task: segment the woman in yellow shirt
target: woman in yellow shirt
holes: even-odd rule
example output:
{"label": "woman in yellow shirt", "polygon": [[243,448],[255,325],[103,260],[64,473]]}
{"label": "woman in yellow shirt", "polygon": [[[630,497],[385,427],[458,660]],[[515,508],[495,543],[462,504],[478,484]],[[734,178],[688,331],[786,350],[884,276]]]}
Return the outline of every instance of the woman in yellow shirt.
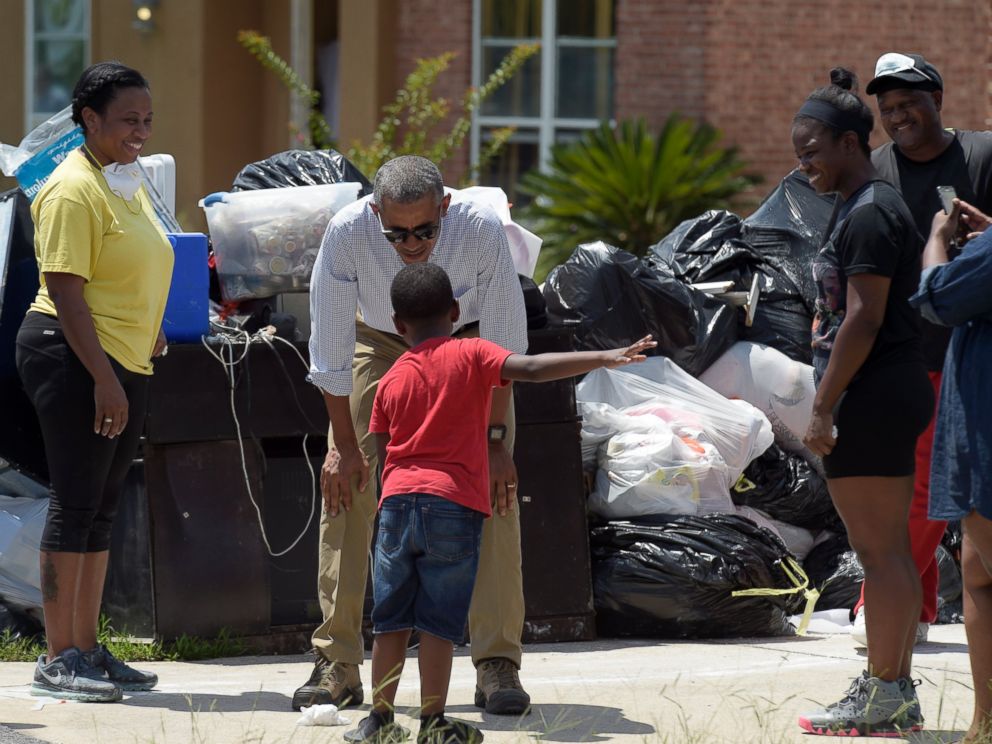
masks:
{"label": "woman in yellow shirt", "polygon": [[84,129],[85,142],[57,167],[32,204],[36,256],[41,277],[40,289],[17,335],[17,368],[36,409],[42,429],[52,489],[49,509],[41,545],[41,578],[48,654],[39,658],[31,693],[92,702],[120,700],[123,690],[152,689],[157,676],[128,667],[97,642],[96,631],[107,565],[112,523],[126,475],[135,456],[143,425],[152,357],[166,352],[166,340],[160,329],[172,272],[173,252],[154,215],[136,160],[152,130],[152,103],[147,81],[139,72],[115,62],[103,62],[85,70],[73,90],[72,119]]}

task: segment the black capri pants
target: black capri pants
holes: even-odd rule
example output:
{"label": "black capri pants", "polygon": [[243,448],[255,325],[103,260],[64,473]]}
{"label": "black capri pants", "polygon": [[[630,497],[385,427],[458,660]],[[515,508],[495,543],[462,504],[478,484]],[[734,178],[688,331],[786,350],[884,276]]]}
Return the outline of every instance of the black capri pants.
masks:
{"label": "black capri pants", "polygon": [[40,423],[50,475],[52,491],[41,547],[42,551],[84,553],[109,550],[112,525],[128,470],[136,454],[143,427],[147,401],[148,376],[128,371],[111,358],[111,364],[125,392],[128,402],[128,421],[122,433],[113,439],[94,433],[95,404],[93,378],[67,343],[58,319],[41,313],[28,312],[16,338],[16,364],[23,385],[36,410]]}

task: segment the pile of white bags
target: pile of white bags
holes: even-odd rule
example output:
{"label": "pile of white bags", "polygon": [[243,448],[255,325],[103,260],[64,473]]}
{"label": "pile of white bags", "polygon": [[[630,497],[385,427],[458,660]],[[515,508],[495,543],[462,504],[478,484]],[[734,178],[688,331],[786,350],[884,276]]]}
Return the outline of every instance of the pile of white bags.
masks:
{"label": "pile of white bags", "polygon": [[663,357],[652,357],[643,363],[616,370],[603,369],[592,372],[578,385],[576,395],[583,418],[583,455],[589,467],[594,457],[599,469],[589,504],[594,513],[613,519],[650,514],[699,514],[736,511],[729,492],[749,462],[769,447],[774,438],[769,420],[755,407],[743,401],[729,401]]}

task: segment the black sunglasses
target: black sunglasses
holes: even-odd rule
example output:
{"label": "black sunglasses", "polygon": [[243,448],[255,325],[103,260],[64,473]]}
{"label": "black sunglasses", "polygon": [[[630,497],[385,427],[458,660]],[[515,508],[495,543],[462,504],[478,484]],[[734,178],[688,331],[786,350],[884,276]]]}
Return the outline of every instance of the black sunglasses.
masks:
{"label": "black sunglasses", "polygon": [[398,244],[403,242],[411,235],[416,239],[420,241],[425,241],[434,239],[440,230],[441,208],[439,207],[438,221],[434,223],[427,223],[413,228],[409,230],[400,228],[391,228],[387,229],[382,222],[381,212],[377,215],[379,219],[382,233],[386,240],[393,244]]}

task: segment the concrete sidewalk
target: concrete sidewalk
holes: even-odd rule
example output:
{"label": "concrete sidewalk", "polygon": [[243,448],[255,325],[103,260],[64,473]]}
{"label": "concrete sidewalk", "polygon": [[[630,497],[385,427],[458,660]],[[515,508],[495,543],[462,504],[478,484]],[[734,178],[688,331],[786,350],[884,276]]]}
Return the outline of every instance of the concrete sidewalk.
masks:
{"label": "concrete sidewalk", "polygon": [[[449,715],[477,723],[489,742],[527,742],[538,738],[553,742],[593,742],[612,741],[716,744],[749,742],[773,744],[814,740],[799,729],[795,718],[813,705],[835,701],[864,667],[864,656],[846,634],[812,635],[802,638],[715,642],[596,641],[591,643],[526,645],[522,678],[533,699],[533,713],[521,719],[489,716],[473,706],[474,672],[467,650],[461,648],[455,661],[448,707]],[[297,727],[298,713],[289,710],[292,691],[306,680],[313,666],[308,656],[288,657],[248,657],[193,663],[156,663],[144,665],[160,674],[161,684],[155,692],[130,694],[120,704],[44,704],[27,694],[33,666],[27,663],[0,663],[0,720],[16,733],[41,740],[66,744],[211,744],[340,742],[347,727]],[[930,642],[917,648],[914,676],[924,679],[919,691],[928,731],[908,737],[913,742],[957,742],[970,721],[973,701],[964,629],[961,625],[931,627]],[[399,721],[416,732],[415,708],[418,704],[416,661],[411,655],[398,695]],[[369,707],[343,711],[354,725]],[[367,662],[362,668],[368,701],[370,668]],[[24,741],[23,737],[4,739],[0,730],[0,741]]]}

